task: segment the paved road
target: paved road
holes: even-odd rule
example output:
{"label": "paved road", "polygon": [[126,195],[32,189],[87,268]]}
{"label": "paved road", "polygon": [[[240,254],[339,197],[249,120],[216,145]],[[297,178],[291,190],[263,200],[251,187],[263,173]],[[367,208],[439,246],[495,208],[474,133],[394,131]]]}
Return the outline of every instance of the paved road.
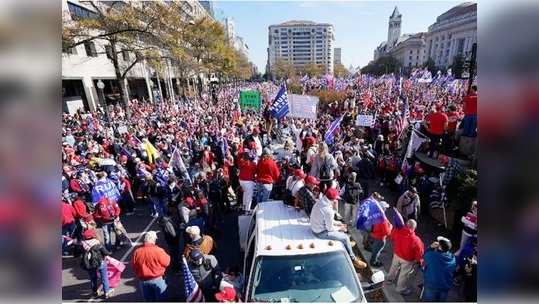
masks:
{"label": "paved road", "polygon": [[[95,299],[91,297],[90,285],[87,273],[79,267],[80,259],[72,257],[62,259],[62,297],[64,301],[81,302],[94,301],[98,302],[105,300],[101,298]],[[237,220],[237,215],[231,213],[226,215],[223,222],[219,224],[219,230],[223,232],[215,235],[215,240],[218,247],[215,254],[219,262],[223,268],[235,265],[241,265],[242,257],[239,253],[239,246]],[[126,269],[122,275],[120,285],[115,288],[114,296],[107,301],[114,302],[143,302],[142,296],[138,287],[138,282],[129,263],[132,255],[131,246],[127,246],[113,253],[114,258],[124,261],[127,265]],[[150,215],[148,206],[138,206],[134,215],[122,217],[122,221],[128,232],[128,236],[132,242],[136,242],[143,232],[149,230],[159,231],[157,245],[167,248],[157,223]],[[168,286],[169,300],[176,302],[184,301],[183,284],[181,274],[168,269],[166,275]],[[141,241],[133,245],[140,245]]]}

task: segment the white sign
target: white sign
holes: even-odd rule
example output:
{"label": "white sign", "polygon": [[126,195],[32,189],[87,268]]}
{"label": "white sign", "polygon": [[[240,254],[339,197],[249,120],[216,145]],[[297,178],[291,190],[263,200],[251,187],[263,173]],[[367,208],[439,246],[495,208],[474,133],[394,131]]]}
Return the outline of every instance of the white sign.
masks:
{"label": "white sign", "polygon": [[304,95],[288,94],[289,106],[289,112],[287,116],[291,117],[312,119],[316,119],[317,113],[317,109],[319,98],[315,96]]}
{"label": "white sign", "polygon": [[356,126],[371,127],[373,127],[375,122],[374,116],[372,115],[357,115],[356,122]]}
{"label": "white sign", "polygon": [[121,127],[120,125],[117,129],[117,130],[119,134],[123,134],[128,133],[128,129],[127,126],[123,125]]}
{"label": "white sign", "polygon": [[66,103],[67,109],[70,115],[74,115],[77,111],[79,109],[84,110],[84,105],[82,99],[75,99],[77,100],[72,100],[66,101]]}

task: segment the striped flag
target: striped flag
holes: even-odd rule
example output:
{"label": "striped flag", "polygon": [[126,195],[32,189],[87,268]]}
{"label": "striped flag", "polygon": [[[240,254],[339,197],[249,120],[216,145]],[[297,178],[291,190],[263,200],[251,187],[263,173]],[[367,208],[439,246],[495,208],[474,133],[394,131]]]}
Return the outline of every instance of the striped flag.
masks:
{"label": "striped flag", "polygon": [[333,143],[335,134],[338,128],[339,128],[344,116],[339,117],[339,118],[332,122],[329,128],[326,132],[324,137],[325,141],[327,144],[331,144]]}
{"label": "striped flag", "polygon": [[397,119],[396,126],[396,130],[398,138],[400,138],[403,133],[403,131],[407,128],[408,124],[408,119],[410,116],[409,106],[407,98],[403,98],[404,102],[403,110],[401,116]]}
{"label": "striped flag", "polygon": [[186,298],[186,302],[205,302],[204,295],[203,297],[202,291],[199,287],[192,274],[188,267],[185,257],[183,257],[182,268],[184,283],[185,294]]}

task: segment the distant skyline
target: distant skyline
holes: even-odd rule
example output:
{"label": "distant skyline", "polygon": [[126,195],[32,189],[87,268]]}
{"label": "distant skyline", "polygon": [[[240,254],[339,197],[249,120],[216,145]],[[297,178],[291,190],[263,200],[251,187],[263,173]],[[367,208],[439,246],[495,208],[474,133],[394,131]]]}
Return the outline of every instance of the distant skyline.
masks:
{"label": "distant skyline", "polygon": [[402,16],[401,34],[423,32],[427,32],[429,26],[434,23],[438,16],[455,6],[468,1],[224,1],[214,1],[216,18],[232,17],[234,21],[236,34],[244,38],[249,48],[249,60],[255,64],[260,72],[264,73],[267,59],[268,35],[268,26],[291,20],[307,20],[319,23],[329,23],[333,25],[335,30],[335,36],[334,47],[342,48],[342,63],[347,69],[350,65],[363,67],[372,60],[374,50],[379,44],[387,39],[388,19],[396,5]]}

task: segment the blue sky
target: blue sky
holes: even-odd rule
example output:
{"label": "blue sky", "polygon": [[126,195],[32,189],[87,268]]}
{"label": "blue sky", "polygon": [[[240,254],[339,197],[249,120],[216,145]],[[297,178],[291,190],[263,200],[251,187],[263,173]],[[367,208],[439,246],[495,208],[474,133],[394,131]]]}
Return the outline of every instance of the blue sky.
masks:
{"label": "blue sky", "polygon": [[324,23],[332,23],[335,29],[335,47],[342,47],[342,62],[348,68],[352,63],[353,67],[366,65],[372,59],[375,47],[387,39],[387,29],[388,19],[396,5],[402,15],[401,34],[427,31],[428,26],[435,22],[436,17],[458,4],[466,1],[214,1],[214,8],[218,19],[228,16],[234,18],[236,34],[244,38],[249,47],[249,59],[257,65],[260,72],[264,72],[267,58],[268,32],[268,26],[290,20],[307,20]]}

